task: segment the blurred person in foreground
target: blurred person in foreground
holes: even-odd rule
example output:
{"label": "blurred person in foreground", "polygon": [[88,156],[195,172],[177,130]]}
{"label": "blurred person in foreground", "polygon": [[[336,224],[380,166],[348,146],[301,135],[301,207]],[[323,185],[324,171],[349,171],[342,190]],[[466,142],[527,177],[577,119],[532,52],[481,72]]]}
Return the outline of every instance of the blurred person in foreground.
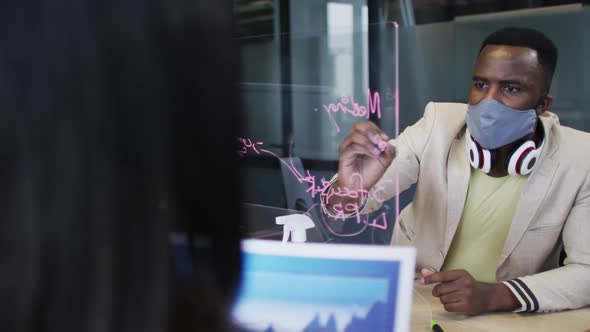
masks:
{"label": "blurred person in foreground", "polygon": [[[223,202],[207,192],[218,186],[238,182],[234,137],[238,130],[237,52],[231,42],[231,1],[145,1],[41,0],[0,4],[0,195],[1,218],[0,325],[1,331],[230,331],[227,316],[240,275],[238,190],[226,191]],[[206,254],[198,259],[191,248],[190,275],[177,276],[169,242],[169,233],[177,232],[196,242]],[[224,123],[223,136],[209,123]]]}

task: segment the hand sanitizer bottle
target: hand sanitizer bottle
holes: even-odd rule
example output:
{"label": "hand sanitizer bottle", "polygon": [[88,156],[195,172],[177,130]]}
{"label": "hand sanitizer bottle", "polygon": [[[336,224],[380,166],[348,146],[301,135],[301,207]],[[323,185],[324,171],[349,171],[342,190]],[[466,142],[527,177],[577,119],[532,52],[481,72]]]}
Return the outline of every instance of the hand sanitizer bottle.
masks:
{"label": "hand sanitizer bottle", "polygon": [[306,215],[302,214],[293,214],[284,216],[276,217],[276,225],[283,225],[283,235],[282,242],[284,243],[288,242],[289,236],[291,234],[291,242],[298,243],[302,243],[306,242],[306,229],[313,228],[314,224],[312,220]]}

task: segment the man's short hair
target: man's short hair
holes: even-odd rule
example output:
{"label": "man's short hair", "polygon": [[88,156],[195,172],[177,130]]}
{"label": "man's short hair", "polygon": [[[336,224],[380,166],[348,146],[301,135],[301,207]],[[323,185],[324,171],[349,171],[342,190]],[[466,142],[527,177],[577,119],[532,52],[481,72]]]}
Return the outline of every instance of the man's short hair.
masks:
{"label": "man's short hair", "polygon": [[496,31],[486,37],[482,44],[479,52],[481,52],[486,45],[503,45],[524,47],[536,50],[539,63],[545,72],[546,78],[547,90],[548,92],[554,74],[558,57],[558,50],[554,43],[545,35],[539,31],[533,29],[527,28],[508,27]]}

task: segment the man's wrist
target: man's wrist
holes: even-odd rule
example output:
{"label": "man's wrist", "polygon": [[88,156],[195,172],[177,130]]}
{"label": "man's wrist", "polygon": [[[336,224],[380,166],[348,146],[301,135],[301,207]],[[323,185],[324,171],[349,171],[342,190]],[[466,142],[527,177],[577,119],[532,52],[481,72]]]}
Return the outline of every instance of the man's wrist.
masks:
{"label": "man's wrist", "polygon": [[522,306],[519,301],[509,288],[503,283],[494,283],[496,284],[491,284],[492,288],[488,311],[513,311]]}

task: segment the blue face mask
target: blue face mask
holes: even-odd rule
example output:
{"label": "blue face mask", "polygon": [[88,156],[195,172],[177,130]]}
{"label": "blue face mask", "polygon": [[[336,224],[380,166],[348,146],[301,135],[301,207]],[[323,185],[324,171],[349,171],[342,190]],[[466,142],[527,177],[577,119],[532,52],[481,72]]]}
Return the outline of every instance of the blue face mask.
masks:
{"label": "blue face mask", "polygon": [[493,150],[513,142],[529,134],[534,132],[537,119],[537,115],[535,109],[526,110],[522,111],[513,109],[493,99],[486,99],[473,106],[469,105],[467,113],[467,127],[472,136],[484,149]]}

